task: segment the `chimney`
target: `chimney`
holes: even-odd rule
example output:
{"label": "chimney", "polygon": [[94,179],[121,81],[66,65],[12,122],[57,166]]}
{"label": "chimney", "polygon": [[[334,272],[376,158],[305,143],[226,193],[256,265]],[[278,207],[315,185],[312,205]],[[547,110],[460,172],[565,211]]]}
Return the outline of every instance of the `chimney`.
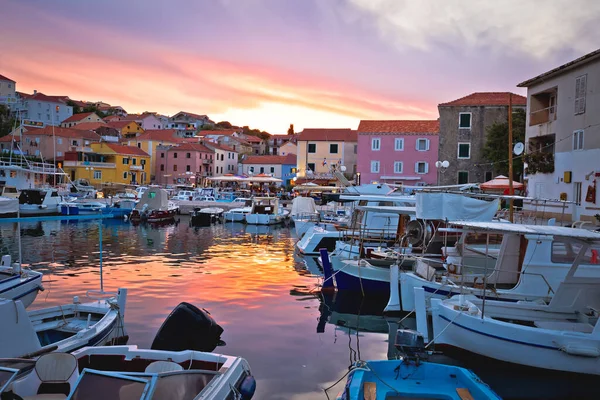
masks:
{"label": "chimney", "polygon": [[37,90],[34,90],[33,93],[34,95],[37,94]]}

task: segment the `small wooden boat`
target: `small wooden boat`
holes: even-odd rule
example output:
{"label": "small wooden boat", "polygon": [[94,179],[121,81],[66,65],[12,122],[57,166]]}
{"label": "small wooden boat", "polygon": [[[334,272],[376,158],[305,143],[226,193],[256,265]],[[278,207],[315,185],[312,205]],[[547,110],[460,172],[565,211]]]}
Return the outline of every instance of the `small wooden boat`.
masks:
{"label": "small wooden boat", "polygon": [[42,283],[43,274],[39,272],[28,269],[22,269],[19,263],[11,263],[11,255],[3,255],[0,264],[0,297],[3,298],[22,302],[23,306],[26,308],[33,303],[39,291],[44,290]]}
{"label": "small wooden boat", "polygon": [[140,201],[132,211],[130,215],[130,220],[135,223],[140,222],[158,223],[172,221],[179,210],[178,206],[174,203],[168,200],[168,193],[165,189],[155,188],[152,187],[144,192]]}
{"label": "small wooden boat", "polygon": [[116,343],[121,343],[127,339],[124,327],[124,315],[127,289],[120,289],[116,295],[107,299],[97,299],[88,303],[81,303],[76,295],[72,304],[27,311],[21,301],[5,300],[0,300],[0,318],[3,322],[0,332],[0,357],[10,358],[17,357],[27,358],[33,355],[54,351],[63,352],[70,352],[85,346],[92,346]]}

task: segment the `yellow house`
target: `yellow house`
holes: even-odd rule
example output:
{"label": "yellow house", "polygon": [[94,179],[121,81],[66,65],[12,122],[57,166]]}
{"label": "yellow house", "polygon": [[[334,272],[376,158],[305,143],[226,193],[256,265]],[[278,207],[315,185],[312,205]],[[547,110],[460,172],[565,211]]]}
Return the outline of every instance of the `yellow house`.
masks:
{"label": "yellow house", "polygon": [[297,141],[297,165],[298,177],[310,177],[330,174],[331,167],[335,165],[345,167],[349,174],[356,172],[357,156],[357,131],[349,129],[312,129],[306,128],[299,135]]}
{"label": "yellow house", "polygon": [[120,120],[118,121],[112,121],[107,123],[107,126],[116,129],[120,133],[122,137],[126,138],[129,137],[134,137],[140,135],[144,133],[144,129],[142,128],[140,124],[134,121],[124,121]]}
{"label": "yellow house", "polygon": [[94,186],[99,187],[107,183],[136,184],[148,184],[150,180],[150,156],[140,148],[116,143],[102,142],[90,144],[86,152],[69,152],[65,154],[64,169],[66,173],[70,175],[71,180],[86,179]]}
{"label": "yellow house", "polygon": [[[184,139],[177,137],[177,129],[161,129],[159,130],[148,130],[143,134],[129,139],[127,143],[128,145],[137,147],[147,153],[151,157],[150,164],[151,165],[150,174],[153,174],[156,169],[156,163],[159,156],[157,152],[157,145],[175,145],[184,142]],[[154,176],[152,176],[150,180],[154,181]]]}

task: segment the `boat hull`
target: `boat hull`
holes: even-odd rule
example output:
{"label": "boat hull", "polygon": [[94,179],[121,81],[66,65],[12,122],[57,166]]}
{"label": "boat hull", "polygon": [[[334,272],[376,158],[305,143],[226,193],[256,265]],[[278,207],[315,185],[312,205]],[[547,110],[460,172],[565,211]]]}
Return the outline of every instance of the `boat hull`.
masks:
{"label": "boat hull", "polygon": [[273,225],[278,224],[283,222],[283,217],[279,215],[265,214],[246,214],[245,219],[247,224],[254,225]]}
{"label": "boat hull", "polygon": [[19,208],[19,212],[21,216],[33,216],[56,215],[60,215],[60,209],[58,205],[53,205],[45,206],[25,204],[21,204]]}

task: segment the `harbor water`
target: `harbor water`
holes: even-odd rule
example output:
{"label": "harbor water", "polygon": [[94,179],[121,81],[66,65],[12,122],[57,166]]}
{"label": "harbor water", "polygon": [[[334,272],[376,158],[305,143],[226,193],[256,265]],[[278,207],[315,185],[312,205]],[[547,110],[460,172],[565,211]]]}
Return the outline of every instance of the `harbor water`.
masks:
{"label": "harbor water", "polygon": [[[415,322],[408,317],[398,324],[401,317],[385,318],[380,315],[387,299],[377,298],[364,299],[354,293],[321,294],[318,289],[322,278],[315,259],[296,255],[293,248],[297,240],[292,229],[285,227],[258,227],[229,222],[204,228],[190,228],[188,216],[179,216],[176,224],[164,226],[135,225],[119,220],[21,222],[22,263],[44,273],[45,292],[40,292],[31,309],[70,303],[75,295],[82,298],[87,291],[100,289],[100,236],[102,240],[103,283],[105,291],[114,291],[118,288],[129,288],[125,317],[130,344],[149,347],[160,325],[175,306],[184,301],[206,309],[224,329],[222,339],[227,343],[214,351],[243,357],[248,360],[257,381],[256,399],[327,399],[324,389],[339,381],[327,394],[333,399],[342,390],[349,367],[357,360],[379,360],[394,356],[393,335],[399,326],[414,328]],[[503,376],[497,367],[479,370],[469,364],[464,366],[471,367],[504,398],[571,398],[575,387],[581,389],[586,382],[559,383],[552,377],[535,377],[509,369],[505,371],[513,376]],[[18,257],[18,229],[16,223],[0,223],[0,246],[3,253]],[[587,398],[587,390],[577,392],[576,398]]]}

